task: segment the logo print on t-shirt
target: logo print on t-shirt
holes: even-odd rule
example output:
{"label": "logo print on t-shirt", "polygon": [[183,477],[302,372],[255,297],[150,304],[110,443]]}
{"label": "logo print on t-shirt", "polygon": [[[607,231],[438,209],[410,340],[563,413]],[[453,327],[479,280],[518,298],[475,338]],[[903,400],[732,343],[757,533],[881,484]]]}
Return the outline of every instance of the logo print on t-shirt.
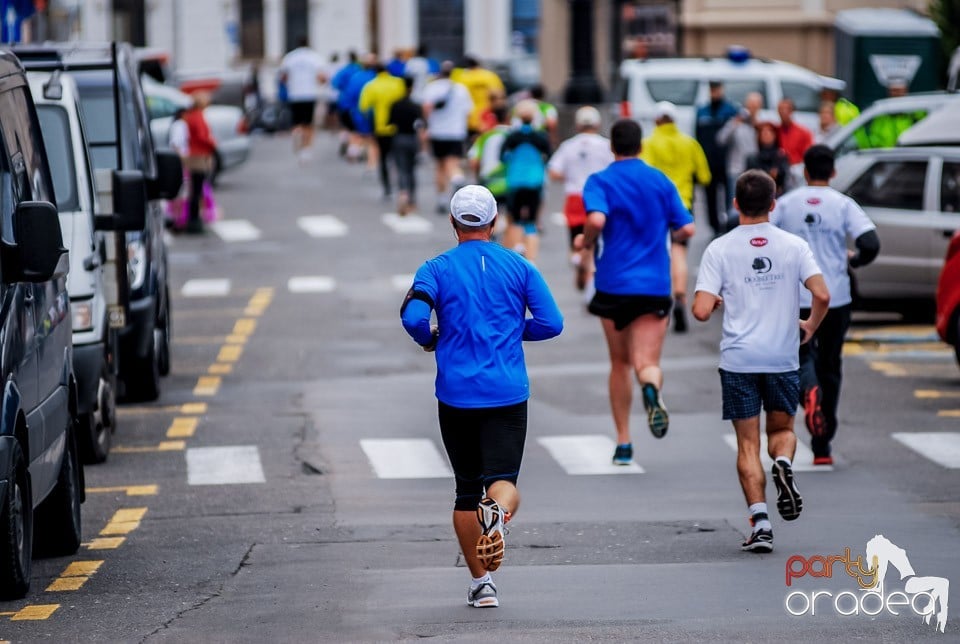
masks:
{"label": "logo print on t-shirt", "polygon": [[772,261],[767,257],[758,256],[754,260],[752,266],[753,270],[759,274],[764,274],[770,272],[772,268]]}
{"label": "logo print on t-shirt", "polygon": [[806,204],[807,203],[811,205],[818,205],[821,203],[821,199],[817,197],[811,197],[806,200]]}
{"label": "logo print on t-shirt", "polygon": [[804,219],[804,221],[808,226],[819,225],[822,220],[820,213],[807,213]]}
{"label": "logo print on t-shirt", "polygon": [[765,246],[769,241],[765,238],[761,237],[757,237],[750,240],[750,244],[755,247],[761,247]]}

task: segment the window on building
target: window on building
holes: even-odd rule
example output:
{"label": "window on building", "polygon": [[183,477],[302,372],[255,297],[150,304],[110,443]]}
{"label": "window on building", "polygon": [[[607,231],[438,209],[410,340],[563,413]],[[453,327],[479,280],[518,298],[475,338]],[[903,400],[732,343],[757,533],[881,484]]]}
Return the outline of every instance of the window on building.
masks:
{"label": "window on building", "polygon": [[242,57],[250,59],[261,59],[264,55],[264,26],[263,22],[264,14],[263,0],[240,0],[240,48]]}
{"label": "window on building", "polygon": [[299,46],[300,38],[307,38],[309,43],[309,5],[308,0],[286,0],[286,20],[285,24],[286,30],[286,47],[285,51],[289,51]]}
{"label": "window on building", "polygon": [[538,31],[540,19],[540,0],[512,0],[512,29],[511,48],[514,53],[536,53],[538,49]]}
{"label": "window on building", "polygon": [[419,27],[420,41],[427,46],[431,57],[440,60],[448,59],[458,61],[464,54],[464,0],[421,0],[418,4],[419,14]]}
{"label": "window on building", "polygon": [[619,8],[613,17],[615,32],[620,49],[618,58],[641,58],[675,56],[678,52],[679,15],[678,0],[622,0],[619,4]]}
{"label": "window on building", "polygon": [[136,46],[146,46],[146,26],[145,19],[146,13],[144,0],[113,0],[112,4],[113,10],[113,36],[115,40],[126,41]]}

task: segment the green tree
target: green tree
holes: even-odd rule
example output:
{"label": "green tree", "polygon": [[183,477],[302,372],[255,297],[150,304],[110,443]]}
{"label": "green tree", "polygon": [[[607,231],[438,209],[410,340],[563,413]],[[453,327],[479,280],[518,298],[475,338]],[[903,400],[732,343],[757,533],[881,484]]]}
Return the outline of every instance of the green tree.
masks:
{"label": "green tree", "polygon": [[930,0],[928,11],[931,18],[939,27],[941,34],[941,41],[944,53],[948,58],[960,45],[960,0]]}

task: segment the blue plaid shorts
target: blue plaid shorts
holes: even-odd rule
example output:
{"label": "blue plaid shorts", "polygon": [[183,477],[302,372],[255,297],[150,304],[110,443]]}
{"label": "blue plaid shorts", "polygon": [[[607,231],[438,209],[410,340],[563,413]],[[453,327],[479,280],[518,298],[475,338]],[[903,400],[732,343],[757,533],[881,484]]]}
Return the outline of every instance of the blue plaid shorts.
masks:
{"label": "blue plaid shorts", "polygon": [[781,411],[795,416],[799,404],[800,394],[799,370],[780,373],[745,373],[731,372],[720,369],[723,403],[723,420],[739,420],[759,416],[762,406],[765,411]]}

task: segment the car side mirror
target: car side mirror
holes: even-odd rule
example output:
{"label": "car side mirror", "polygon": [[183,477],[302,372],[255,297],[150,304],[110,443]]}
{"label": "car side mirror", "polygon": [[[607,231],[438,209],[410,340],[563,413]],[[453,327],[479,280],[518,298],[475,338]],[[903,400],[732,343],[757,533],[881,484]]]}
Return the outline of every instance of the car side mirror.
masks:
{"label": "car side mirror", "polygon": [[158,175],[152,190],[158,198],[173,199],[179,194],[183,181],[183,170],[181,160],[178,154],[172,150],[161,150],[156,152]]}
{"label": "car side mirror", "polygon": [[[39,283],[48,281],[57,276],[61,259],[68,251],[63,245],[62,234],[57,209],[52,203],[44,201],[26,201],[19,203],[13,215],[13,227],[16,239],[16,244],[2,243],[3,276],[5,283],[28,282]],[[66,266],[62,272],[66,274]]]}
{"label": "car side mirror", "polygon": [[145,180],[142,171],[115,170],[111,173],[113,213],[109,214],[98,214],[95,219],[95,228],[99,230],[122,231],[131,231],[142,230],[146,225],[147,196]]}

